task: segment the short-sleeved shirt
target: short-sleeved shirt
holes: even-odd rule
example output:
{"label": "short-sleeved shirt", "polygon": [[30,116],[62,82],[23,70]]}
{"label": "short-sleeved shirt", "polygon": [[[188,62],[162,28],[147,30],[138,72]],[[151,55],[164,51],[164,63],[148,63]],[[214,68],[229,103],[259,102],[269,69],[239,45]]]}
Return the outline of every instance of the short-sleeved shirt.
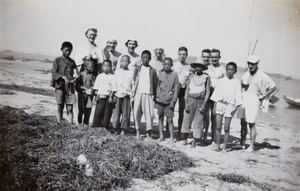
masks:
{"label": "short-sleeved shirt", "polygon": [[97,63],[102,63],[104,59],[103,58],[103,54],[101,48],[96,45],[97,44],[91,45],[90,42],[87,42],[80,47],[79,47],[76,53],[76,64],[79,65],[83,64],[83,60],[87,55],[91,54],[93,58],[93,59],[97,59]]}
{"label": "short-sleeved shirt", "polygon": [[243,81],[248,81],[249,85],[248,89],[244,92],[246,93],[251,94],[258,96],[260,94],[265,94],[268,89],[276,87],[276,85],[272,79],[261,70],[259,68],[256,73],[253,75],[251,75],[249,71],[246,72],[242,78]]}
{"label": "short-sleeved shirt", "polygon": [[193,73],[192,70],[192,69],[188,63],[185,63],[183,64],[179,61],[175,62],[174,61],[173,67],[173,71],[177,73],[178,75],[180,86],[180,88],[185,88],[187,84],[188,77]]}
{"label": "short-sleeved shirt", "polygon": [[229,103],[237,106],[242,104],[242,100],[241,85],[240,81],[234,78],[230,79],[228,77],[224,77],[224,78],[219,79],[215,89],[210,99],[214,101],[215,102],[221,101],[225,103]]}
{"label": "short-sleeved shirt", "polygon": [[225,77],[226,73],[225,68],[221,65],[218,67],[214,67],[213,65],[209,65],[208,68],[209,69],[205,71],[208,75],[209,73],[211,83],[211,87],[215,88],[217,83],[219,79]]}
{"label": "short-sleeved shirt", "polygon": [[163,70],[163,61],[157,60],[157,58],[153,58],[150,62],[149,65],[155,69],[157,73],[158,76]]}

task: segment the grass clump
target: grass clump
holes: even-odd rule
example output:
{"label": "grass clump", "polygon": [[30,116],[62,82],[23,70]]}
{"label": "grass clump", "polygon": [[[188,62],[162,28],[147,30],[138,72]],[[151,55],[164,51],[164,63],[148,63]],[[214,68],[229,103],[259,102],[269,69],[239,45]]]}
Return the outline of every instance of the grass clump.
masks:
{"label": "grass clump", "polygon": [[[55,117],[51,116],[42,116],[34,114],[30,115],[21,110],[8,107],[0,108],[0,115],[2,119],[0,122],[0,190],[109,190],[113,188],[127,188],[131,183],[133,178],[140,178],[146,180],[151,180],[170,172],[184,168],[193,166],[192,161],[183,153],[166,148],[154,143],[135,140],[132,136],[124,136],[112,135],[104,129],[98,128],[90,128],[82,129],[75,125],[71,125],[64,121],[61,125],[57,125]],[[80,163],[77,159],[79,155],[84,155],[88,161],[85,163]],[[92,174],[87,176],[86,172],[89,165],[92,170]]]}
{"label": "grass clump", "polygon": [[246,183],[250,182],[249,178],[244,177],[244,176],[231,173],[227,174],[222,174],[220,173],[216,175],[217,179],[227,182],[232,183],[237,183],[239,184]]}

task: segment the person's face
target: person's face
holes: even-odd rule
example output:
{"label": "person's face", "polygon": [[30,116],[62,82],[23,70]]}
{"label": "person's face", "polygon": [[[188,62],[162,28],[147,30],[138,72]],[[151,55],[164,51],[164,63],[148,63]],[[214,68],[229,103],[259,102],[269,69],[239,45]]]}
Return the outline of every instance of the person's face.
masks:
{"label": "person's face", "polygon": [[70,58],[68,57],[70,56],[72,52],[72,48],[68,47],[64,47],[61,51],[62,51],[62,55],[66,58]]}
{"label": "person's face", "polygon": [[151,59],[150,55],[148,54],[142,54],[141,60],[142,58],[143,65],[147,65],[145,66],[149,65],[149,63]]}
{"label": "person's face", "polygon": [[113,40],[109,40],[107,43],[107,46],[110,51],[114,51],[117,45],[117,41]]}
{"label": "person's face", "polygon": [[87,72],[92,73],[94,69],[94,63],[91,61],[86,61],[85,64],[86,66],[85,67],[87,71]]}
{"label": "person's face", "polygon": [[203,52],[201,57],[203,58],[204,62],[205,65],[209,65],[210,63],[211,54],[206,52]]}
{"label": "person's face", "polygon": [[167,72],[167,73],[171,71],[171,68],[173,64],[172,63],[170,60],[164,60],[163,65],[164,71]]}
{"label": "person's face", "polygon": [[221,58],[219,53],[218,52],[215,52],[211,53],[211,61],[213,65],[218,65],[219,63],[220,58]]}
{"label": "person's face", "polygon": [[134,52],[136,47],[137,47],[135,41],[129,41],[127,45],[128,51],[130,52]]}
{"label": "person's face", "polygon": [[161,58],[163,54],[164,50],[160,48],[156,48],[158,49],[155,49],[155,54],[157,58]]}
{"label": "person's face", "polygon": [[250,73],[256,73],[256,72],[258,69],[258,63],[252,63],[248,62],[248,66]]}
{"label": "person's face", "polygon": [[180,62],[183,63],[184,63],[188,55],[186,51],[182,50],[178,52],[178,57]]}
{"label": "person's face", "polygon": [[195,72],[198,74],[202,74],[203,73],[203,69],[202,66],[196,65],[194,68]]}
{"label": "person's face", "polygon": [[128,69],[128,65],[130,64],[130,59],[126,56],[124,57],[122,57],[121,62],[121,67],[124,69]]}
{"label": "person's face", "polygon": [[233,77],[236,72],[236,70],[234,66],[230,65],[229,64],[226,68],[226,72],[227,76],[229,79],[233,78]]}
{"label": "person's face", "polygon": [[108,62],[104,62],[102,65],[102,69],[105,74],[106,72],[106,74],[110,72],[111,68],[110,63]]}
{"label": "person's face", "polygon": [[86,35],[87,38],[90,43],[94,43],[95,40],[97,36],[97,33],[91,30],[89,30]]}

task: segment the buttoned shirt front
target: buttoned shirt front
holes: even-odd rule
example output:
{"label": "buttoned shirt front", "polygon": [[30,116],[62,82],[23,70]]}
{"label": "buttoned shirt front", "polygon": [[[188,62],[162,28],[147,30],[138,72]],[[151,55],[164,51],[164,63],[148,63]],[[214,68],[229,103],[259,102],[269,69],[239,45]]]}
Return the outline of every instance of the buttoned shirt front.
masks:
{"label": "buttoned shirt front", "polygon": [[122,68],[118,70],[117,70],[115,74],[117,90],[115,95],[120,98],[122,98],[128,95],[131,95],[132,91],[133,77],[133,72],[129,70],[130,69],[125,70]]}
{"label": "buttoned shirt front", "polygon": [[100,95],[108,95],[112,92],[115,92],[116,90],[116,83],[115,76],[113,74],[109,73],[107,74],[103,72],[97,76],[96,81],[95,79],[94,89],[98,91],[97,94]]}

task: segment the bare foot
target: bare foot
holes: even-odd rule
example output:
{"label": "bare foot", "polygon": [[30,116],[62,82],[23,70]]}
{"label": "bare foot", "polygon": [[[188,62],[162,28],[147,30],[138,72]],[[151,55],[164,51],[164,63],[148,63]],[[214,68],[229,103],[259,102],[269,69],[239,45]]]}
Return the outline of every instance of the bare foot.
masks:
{"label": "bare foot", "polygon": [[255,149],[251,146],[249,146],[245,151],[249,152],[253,152],[254,150]]}
{"label": "bare foot", "polygon": [[146,140],[149,141],[154,141],[154,139],[148,135],[147,134]]}
{"label": "bare foot", "polygon": [[191,144],[191,148],[195,148],[196,146],[196,141],[194,139]]}
{"label": "bare foot", "polygon": [[170,144],[174,144],[176,142],[172,139],[170,139]]}
{"label": "bare foot", "polygon": [[140,140],[140,134],[139,130],[136,130],[136,139]]}
{"label": "bare foot", "polygon": [[188,140],[184,139],[182,145],[185,146],[187,145],[187,141]]}
{"label": "bare foot", "polygon": [[227,150],[223,148],[223,149],[220,151],[224,154],[228,152]]}
{"label": "bare foot", "polygon": [[219,146],[215,145],[213,145],[212,150],[216,151],[220,151],[221,150]]}
{"label": "bare foot", "polygon": [[157,142],[161,142],[165,140],[164,138],[161,138],[157,139]]}

